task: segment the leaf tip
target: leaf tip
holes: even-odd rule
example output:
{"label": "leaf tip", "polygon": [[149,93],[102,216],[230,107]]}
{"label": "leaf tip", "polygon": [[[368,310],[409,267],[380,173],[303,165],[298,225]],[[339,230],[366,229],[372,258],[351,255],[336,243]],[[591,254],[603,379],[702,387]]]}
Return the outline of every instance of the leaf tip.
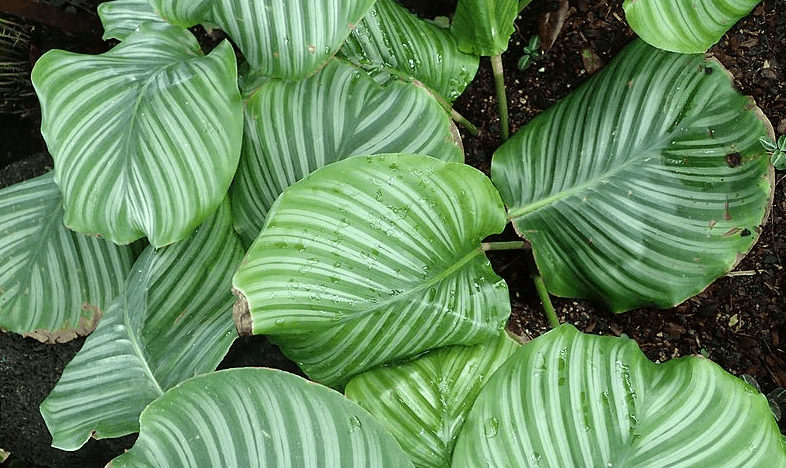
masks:
{"label": "leaf tip", "polygon": [[239,290],[235,288],[232,288],[232,292],[236,295],[238,299],[233,306],[233,317],[239,336],[249,336],[253,334],[252,329],[252,320],[249,309],[248,302],[244,294]]}

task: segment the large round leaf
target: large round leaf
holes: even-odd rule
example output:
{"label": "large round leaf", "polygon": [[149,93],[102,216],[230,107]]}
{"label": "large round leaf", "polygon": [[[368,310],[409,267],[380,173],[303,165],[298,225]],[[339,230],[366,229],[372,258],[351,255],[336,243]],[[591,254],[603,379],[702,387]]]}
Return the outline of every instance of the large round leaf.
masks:
{"label": "large round leaf", "polygon": [[479,392],[490,376],[521,346],[504,332],[483,344],[469,347],[455,346],[435,350],[413,360],[400,364],[380,367],[364,372],[350,380],[345,389],[345,395],[370,412],[393,434],[418,468],[450,468],[455,442]]}
{"label": "large round leaf", "polygon": [[239,264],[243,251],[232,227],[229,203],[225,202],[194,234],[183,241],[161,249],[147,248],[136,262],[123,292],[109,308],[95,331],[65,369],[57,385],[41,405],[41,412],[53,438],[52,446],[73,451],[85,443],[91,435],[98,438],[119,436],[138,431],[140,411],[167,389],[188,378],[215,369],[237,336],[230,313],[234,301],[230,289],[231,273]]}
{"label": "large round leaf", "polygon": [[625,0],[623,4],[627,20],[632,29],[644,40],[653,46],[670,51],[686,53],[703,53],[719,40],[725,32],[739,20],[748,14],[761,0],[694,0],[690,2],[682,0]]}
{"label": "large round leaf", "polygon": [[493,155],[492,178],[504,198],[517,231],[532,242],[535,258],[549,291],[560,296],[593,298],[617,312],[648,304],[670,307],[701,291],[712,281],[728,272],[754,243],[769,210],[773,184],[772,171],[758,138],[773,130],[753,101],[736,93],[721,65],[698,55],[690,56],[665,52],[638,41],[626,48],[610,65],[561,102],[534,119]]}
{"label": "large round leaf", "polygon": [[446,113],[426,89],[406,82],[392,82],[383,87],[353,65],[337,59],[331,61],[315,76],[297,82],[276,80],[266,81],[246,99],[243,153],[233,188],[233,211],[237,230],[249,242],[258,235],[270,207],[284,189],[318,168],[353,155],[396,152],[428,154],[450,161],[463,161],[463,153],[458,132]]}
{"label": "large round leaf", "polygon": [[363,66],[376,75],[386,75],[407,76],[419,80],[449,102],[453,102],[473,79],[478,69],[479,57],[459,51],[457,41],[449,31],[419,18],[393,0],[378,0],[368,13],[352,32],[340,50],[339,55]]}
{"label": "large round leaf", "polygon": [[151,404],[141,415],[139,439],[129,451],[113,460],[108,466],[116,468],[178,468],[189,467],[216,468],[236,467],[249,468],[291,467],[314,468],[407,468],[413,466],[397,443],[373,417],[335,391],[309,382],[295,375],[276,370],[244,368],[225,370],[191,379],[172,389]]}
{"label": "large round leaf", "polygon": [[57,50],[48,52],[36,63],[32,78],[42,106],[42,133],[55,161],[55,179],[63,192],[66,224],[76,231],[100,235],[116,243],[125,244],[145,236],[158,248],[186,237],[217,208],[225,196],[239,160],[242,126],[242,108],[237,84],[235,55],[229,42],[220,43],[207,57],[202,55],[199,44],[189,32],[167,25],[145,22],[138,30],[109,52],[96,56],[81,55]]}
{"label": "large round leaf", "polygon": [[163,18],[178,26],[187,27],[206,22],[217,25],[229,35],[255,70],[266,76],[291,79],[304,77],[317,71],[338,49],[368,10],[375,0],[198,0],[149,0]]}
{"label": "large round leaf", "polygon": [[459,0],[457,6],[451,31],[457,39],[461,50],[475,55],[490,56],[498,55],[507,50],[509,40],[515,29],[514,22],[520,10],[519,0]]}
{"label": "large round leaf", "polygon": [[79,234],[67,229],[63,223],[62,197],[51,173],[0,190],[0,328],[22,334],[29,334],[42,341],[61,342],[92,332],[105,310],[120,291],[133,262],[133,253],[131,247],[120,247],[104,240]]}
{"label": "large round leaf", "polygon": [[452,467],[456,468],[485,466],[502,467],[671,467],[675,468],[738,467],[786,467],[786,446],[765,397],[706,358],[690,356],[657,365],[648,360],[631,339],[585,335],[566,324],[528,343],[501,366],[481,391],[457,441]]}
{"label": "large round leaf", "polygon": [[268,336],[313,379],[331,385],[342,386],[349,377],[372,367],[438,347],[456,344],[476,344],[498,334],[511,311],[506,284],[495,274],[480,247],[482,239],[505,228],[504,210],[498,194],[487,178],[469,166],[417,155],[394,154],[373,156],[357,156],[326,166],[286,190],[272,207],[263,230],[250,249],[233,282],[240,299],[236,307],[238,329]]}

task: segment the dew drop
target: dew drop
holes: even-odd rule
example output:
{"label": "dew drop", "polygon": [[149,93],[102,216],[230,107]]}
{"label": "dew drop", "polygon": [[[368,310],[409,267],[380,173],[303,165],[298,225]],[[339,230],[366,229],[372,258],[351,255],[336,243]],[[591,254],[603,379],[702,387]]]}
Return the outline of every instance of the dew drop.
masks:
{"label": "dew drop", "polygon": [[499,428],[499,420],[495,417],[491,417],[485,421],[483,429],[484,434],[486,438],[492,438],[497,436]]}
{"label": "dew drop", "polygon": [[351,415],[349,419],[349,432],[352,433],[356,432],[361,429],[361,425],[362,425],[360,420],[357,416],[353,415]]}

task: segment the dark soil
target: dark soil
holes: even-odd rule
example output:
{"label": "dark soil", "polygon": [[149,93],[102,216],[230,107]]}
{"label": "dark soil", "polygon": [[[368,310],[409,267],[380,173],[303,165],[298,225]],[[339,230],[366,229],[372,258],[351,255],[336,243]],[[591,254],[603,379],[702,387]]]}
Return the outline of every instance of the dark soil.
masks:
{"label": "dark soil", "polygon": [[[615,316],[583,300],[553,299],[560,320],[587,332],[611,335],[626,334],[635,340],[651,360],[660,361],[691,354],[704,354],[735,375],[752,377],[765,394],[786,385],[786,306],[784,300],[786,247],[786,172],[777,172],[774,206],[757,244],[732,274],[718,280],[701,294],[670,310],[646,308]],[[593,64],[582,61],[581,50],[593,51],[601,63],[608,63],[634,36],[624,20],[620,1],[570,0],[567,19],[552,48],[522,72],[516,66],[530,37],[537,34],[542,14],[558,9],[561,1],[535,0],[521,17],[504,59],[512,133],[582,83],[593,71]],[[134,442],[135,435],[115,440],[92,441],[79,451],[71,453],[49,448],[51,440],[37,407],[52,388],[66,364],[84,343],[83,339],[60,345],[46,345],[9,333],[0,333],[0,447],[31,466],[54,467],[100,467]],[[764,0],[751,14],[736,25],[711,51],[732,73],[738,90],[754,97],[779,134],[786,133],[786,0]],[[52,164],[38,132],[38,113],[32,108],[27,117],[0,116],[0,188],[50,170]],[[463,135],[468,162],[488,174],[492,154],[499,145],[495,92],[488,59],[483,59],[476,79],[454,106],[457,110],[480,128],[479,136]],[[534,337],[550,329],[532,284],[528,256],[506,252],[489,253],[496,270],[509,283],[513,308],[509,326],[516,333]],[[295,368],[262,338],[239,339],[221,366],[260,365]],[[93,38],[80,46],[80,40],[39,27],[32,57],[51,47],[97,52]],[[455,0],[427,2],[403,0],[431,18],[452,11]],[[80,12],[88,2],[80,1]],[[508,240],[516,235],[507,231]]]}

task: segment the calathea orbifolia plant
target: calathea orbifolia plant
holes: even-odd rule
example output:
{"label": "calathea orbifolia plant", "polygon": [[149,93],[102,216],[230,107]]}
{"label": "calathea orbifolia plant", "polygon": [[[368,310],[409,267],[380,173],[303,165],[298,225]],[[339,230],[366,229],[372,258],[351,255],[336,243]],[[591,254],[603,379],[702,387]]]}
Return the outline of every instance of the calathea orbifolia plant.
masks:
{"label": "calathea orbifolia plant", "polygon": [[[772,195],[772,169],[758,139],[774,135],[756,105],[735,92],[720,65],[701,56],[664,52],[638,41],[568,98],[532,121],[494,154],[491,179],[463,163],[462,144],[445,108],[473,77],[478,58],[461,52],[454,33],[418,19],[390,0],[293,2],[236,0],[119,0],[100,7],[108,36],[122,42],[98,57],[51,51],[36,65],[33,78],[43,109],[42,130],[55,160],[54,172],[0,192],[1,229],[0,324],[14,331],[54,339],[94,330],[41,408],[57,447],[75,450],[89,438],[141,433],[135,447],[112,462],[113,466],[545,466],[783,466],[786,450],[764,396],[703,358],[689,357],[658,366],[646,360],[632,340],[585,335],[565,324],[525,345],[503,333],[511,307],[505,282],[493,271],[484,252],[502,245],[483,242],[511,222],[531,244],[545,287],[552,293],[597,299],[616,312],[648,304],[668,306],[682,301],[725,273],[755,241]],[[211,372],[238,333],[266,334],[318,384],[265,368]],[[240,68],[228,41],[205,54],[186,27],[205,22],[225,30],[243,56]],[[740,165],[726,162],[731,152],[739,154]]]}

